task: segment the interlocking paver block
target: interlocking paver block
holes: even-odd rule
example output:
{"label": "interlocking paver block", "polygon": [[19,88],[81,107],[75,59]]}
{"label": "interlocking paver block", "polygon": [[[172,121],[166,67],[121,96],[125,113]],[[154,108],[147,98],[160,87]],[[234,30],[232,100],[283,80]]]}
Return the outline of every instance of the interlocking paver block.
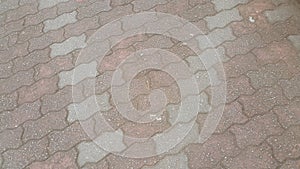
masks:
{"label": "interlocking paver block", "polygon": [[5,130],[0,133],[0,151],[1,153],[9,149],[15,148],[19,148],[18,147],[23,144],[22,143],[21,136],[23,131],[24,130],[20,127],[17,128],[12,130]]}
{"label": "interlocking paver block", "polygon": [[70,38],[61,43],[57,43],[53,44],[50,46],[51,50],[51,54],[50,55],[51,57],[55,57],[61,55],[65,55],[77,49],[79,49],[83,48],[87,45],[85,41],[86,41],[86,37],[85,34],[81,34],[83,35],[72,37]]}
{"label": "interlocking paver block", "polygon": [[211,30],[215,28],[221,28],[234,21],[239,21],[243,19],[239,14],[239,13],[238,9],[234,8],[230,10],[226,10],[219,13],[213,16],[209,16],[203,19],[207,22],[207,25],[210,30]]}
{"label": "interlocking paver block", "polygon": [[14,9],[18,7],[19,7],[19,0],[4,0],[0,2],[1,3],[0,8],[0,14],[4,13],[12,9]]}
{"label": "interlocking paver block", "polygon": [[6,151],[3,155],[4,159],[3,168],[23,168],[29,164],[35,161],[40,161],[45,160],[47,159],[49,154],[48,155],[47,148],[48,142],[47,138],[44,138],[40,140],[32,140],[23,145],[19,148],[17,149],[13,149]]}
{"label": "interlocking paver block", "polygon": [[207,48],[213,48],[221,44],[226,41],[234,40],[235,38],[235,36],[233,35],[231,30],[230,27],[225,27],[227,28],[220,29],[216,29],[208,34],[209,35],[200,35],[195,39],[197,39],[199,48],[203,50]]}
{"label": "interlocking paver block", "polygon": [[44,27],[44,32],[48,32],[49,31],[58,29],[68,24],[73,23],[77,21],[76,17],[77,13],[78,12],[74,11],[71,13],[66,13],[61,15],[56,18],[51,20],[47,20],[43,22],[45,26]]}
{"label": "interlocking paver block", "polygon": [[9,10],[11,11],[6,12],[6,20],[7,24],[9,22],[18,20],[22,18],[27,15],[34,14],[38,11],[37,8],[37,4],[35,3],[30,3],[32,4],[28,4],[21,6],[18,8],[14,10]]}
{"label": "interlocking paver block", "polygon": [[237,156],[235,157],[229,157],[224,160],[223,164],[228,168],[241,168],[245,169],[264,168],[276,168],[277,164],[278,164],[276,160],[272,155],[272,149],[267,144],[263,144],[257,147],[252,146],[248,147]]}
{"label": "interlocking paver block", "polygon": [[91,17],[101,12],[103,12],[108,11],[112,9],[110,6],[110,0],[102,0],[100,1],[96,1],[93,3],[87,6],[80,7],[78,10],[78,18],[80,19],[88,17]]}
{"label": "interlocking paver block", "polygon": [[60,152],[56,153],[52,156],[50,156],[47,160],[39,162],[34,162],[28,166],[28,169],[55,169],[60,169],[67,168],[74,169],[78,169],[76,162],[77,153],[75,149],[72,149],[66,152]]}
{"label": "interlocking paver block", "polygon": [[88,77],[94,77],[97,75],[97,71],[96,66],[97,68],[97,62],[92,62],[88,64],[83,64],[79,65],[73,69],[69,71],[64,71],[60,73],[59,74],[59,82],[58,84],[60,88],[63,88],[65,86],[70,85],[74,85]]}
{"label": "interlocking paver block", "polygon": [[49,144],[47,147],[48,150],[50,154],[52,154],[58,151],[67,150],[81,142],[90,140],[84,131],[79,123],[75,122],[76,123],[73,123],[69,126],[62,130],[56,131],[51,132],[47,137],[49,138]]}
{"label": "interlocking paver block", "polygon": [[65,128],[67,126],[67,122],[65,120],[67,114],[66,110],[62,110],[60,111],[54,112],[50,112],[44,116],[38,119],[33,121],[31,120],[28,121],[23,124],[24,132],[22,137],[24,141],[30,140],[33,139],[39,139],[54,130],[57,130]]}
{"label": "interlocking paver block", "polygon": [[273,136],[268,139],[269,144],[273,147],[274,154],[275,158],[276,158],[281,162],[288,158],[292,158],[295,159],[300,157],[300,134],[299,129],[300,131],[300,127],[299,125],[297,126],[292,126],[283,133],[282,135],[278,136]]}
{"label": "interlocking paver block", "polygon": [[155,169],[168,168],[185,169],[189,169],[188,164],[188,160],[185,154],[183,153],[181,153],[176,155],[170,156],[168,156],[163,159],[153,166],[146,166],[142,168],[144,169]]}
{"label": "interlocking paver block", "polygon": [[35,70],[31,69],[27,71],[21,71],[15,74],[7,79],[0,79],[0,85],[1,83],[0,90],[0,94],[10,93],[19,88],[25,85],[29,85],[33,83],[34,81],[33,79],[34,71]]}
{"label": "interlocking paver block", "polygon": [[4,129],[16,128],[17,127],[24,122],[28,120],[35,119],[39,118],[41,115],[39,112],[40,107],[41,105],[40,101],[37,101],[33,103],[28,103],[24,104],[12,111],[6,111],[0,114],[1,118],[0,119],[1,123],[0,124],[0,131],[2,131]]}
{"label": "interlocking paver block", "polygon": [[108,111],[111,107],[109,101],[110,95],[106,92],[101,95],[94,95],[87,98],[87,99],[80,103],[75,103],[68,106],[68,110],[69,112],[68,117],[68,121],[71,122],[75,121],[76,120],[85,120],[92,116],[99,111]]}
{"label": "interlocking paver block", "polygon": [[237,125],[230,128],[230,131],[235,134],[238,146],[241,148],[244,148],[250,145],[258,145],[264,141],[267,138],[272,135],[276,135],[280,134],[283,130],[277,120],[277,118],[275,114],[268,114],[261,116],[257,116],[250,121],[244,125]]}
{"label": "interlocking paver block", "polygon": [[[34,38],[29,40],[30,45],[29,46],[29,51],[33,51],[39,49],[43,49],[47,47],[53,43],[55,43],[63,41],[64,39],[63,35],[64,31],[63,29],[58,29],[60,30],[56,30],[48,32],[39,37]],[[50,56],[51,58],[51,55]]]}
{"label": "interlocking paver block", "polygon": [[267,11],[266,10],[265,15],[271,23],[275,23],[275,22],[287,20],[289,17],[294,16],[299,17],[300,15],[299,9],[294,6],[290,5],[280,5],[279,7],[271,11]]}
{"label": "interlocking paver block", "polygon": [[288,38],[299,51],[300,51],[300,35],[292,35],[288,37]]}
{"label": "interlocking paver block", "polygon": [[223,10],[230,9],[236,6],[236,5],[243,4],[247,3],[249,1],[247,0],[222,0],[223,1],[217,0],[213,0],[212,3],[214,4],[217,11]]}
{"label": "interlocking paver block", "polygon": [[134,10],[135,12],[139,12],[150,9],[155,6],[160,4],[164,4],[169,2],[166,0],[154,0],[150,1],[146,0],[135,0],[131,3],[134,5]]}
{"label": "interlocking paver block", "polygon": [[39,10],[46,8],[48,8],[56,5],[60,3],[70,1],[68,0],[50,0],[52,1],[46,0],[39,0]]}
{"label": "interlocking paver block", "polygon": [[77,147],[79,152],[77,161],[80,166],[82,166],[87,163],[100,161],[100,160],[104,158],[108,153],[105,151],[95,143],[93,142],[81,142]]}
{"label": "interlocking paver block", "polygon": [[287,80],[280,80],[280,86],[282,87],[285,94],[289,99],[292,99],[294,97],[299,97],[300,95],[300,75],[297,75],[292,78],[293,79]]}

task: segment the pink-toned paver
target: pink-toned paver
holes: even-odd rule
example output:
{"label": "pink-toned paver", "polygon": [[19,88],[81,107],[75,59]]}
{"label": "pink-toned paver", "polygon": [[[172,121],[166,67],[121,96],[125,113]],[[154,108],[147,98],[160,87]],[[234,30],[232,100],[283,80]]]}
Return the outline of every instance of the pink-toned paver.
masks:
{"label": "pink-toned paver", "polygon": [[[185,164],[180,168],[201,169],[211,168],[234,169],[300,169],[300,163],[300,39],[300,0],[238,0],[234,1],[204,0],[53,0],[1,0],[0,5],[0,168],[7,169],[77,169],[150,168],[169,167],[166,159],[177,164]],[[155,116],[155,120],[149,123],[138,123],[124,117],[117,108],[112,97],[110,84],[114,73],[120,64],[136,51],[149,48],[160,48],[176,54],[186,63],[192,61],[188,57],[196,55],[186,44],[168,36],[153,34],[138,34],[123,40],[111,48],[97,68],[98,73],[94,85],[96,95],[107,94],[106,105],[109,109],[92,115],[83,121],[71,119],[70,106],[81,103],[93,94],[89,89],[93,86],[91,76],[75,84],[67,83],[61,86],[63,78],[70,79],[67,74],[76,68],[76,63],[81,51],[74,43],[55,49],[59,56],[51,56],[54,44],[60,44],[71,38],[82,36],[87,38],[77,43],[85,44],[98,29],[120,17],[145,11],[169,13],[186,19],[195,25],[215,43],[217,49],[224,49],[224,56],[222,60],[227,82],[226,101],[222,117],[212,136],[202,143],[188,138],[174,150],[152,157],[134,158],[124,157],[108,152],[97,162],[84,155],[89,149],[82,149],[83,145],[105,132],[117,130],[130,137],[139,138],[147,138],[156,136],[172,128],[174,114],[169,110],[165,109],[161,116]],[[166,94],[167,106],[174,108],[186,98],[181,98],[180,89],[173,77],[163,71],[149,69],[138,73],[130,83],[129,96],[133,106],[138,110],[148,110],[151,106],[148,95],[156,88]],[[200,112],[196,118],[195,128],[201,130],[208,112]],[[209,85],[201,93],[207,96],[207,103],[211,104],[213,94]],[[204,66],[199,64],[199,70],[194,74],[199,76],[205,74]],[[70,14],[74,15],[71,20],[56,19]],[[129,145],[134,141],[124,137],[123,141],[124,145]],[[236,15],[230,18],[221,15],[231,11]],[[200,48],[203,53],[209,45],[203,43]],[[81,91],[72,96],[72,88]],[[150,149],[159,148],[149,144]],[[107,122],[99,121],[100,116]],[[207,79],[203,78],[201,82],[206,83]],[[221,35],[222,30],[227,35]],[[181,136],[186,133],[176,133]]]}

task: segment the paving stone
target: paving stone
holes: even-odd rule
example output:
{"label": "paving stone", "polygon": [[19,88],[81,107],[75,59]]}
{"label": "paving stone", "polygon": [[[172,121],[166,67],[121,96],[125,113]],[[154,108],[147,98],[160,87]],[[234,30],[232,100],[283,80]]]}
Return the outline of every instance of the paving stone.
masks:
{"label": "paving stone", "polygon": [[267,144],[263,144],[257,147],[251,146],[242,151],[240,155],[235,157],[229,157],[222,162],[226,168],[241,168],[245,169],[262,168],[276,168],[278,165],[277,161],[273,158],[272,154],[272,150]]}
{"label": "paving stone", "polygon": [[[48,8],[41,10],[34,15],[27,15],[25,18],[25,26],[36,25],[40,24],[41,23],[45,20],[49,19],[53,19],[57,17],[57,8],[55,7],[51,7],[53,8]],[[42,0],[45,1],[47,0]],[[51,2],[53,2],[52,0]]]}
{"label": "paving stone", "polygon": [[300,124],[300,114],[299,107],[300,101],[298,97],[291,102],[290,101],[289,105],[283,106],[277,106],[271,111],[277,114],[278,118],[278,120],[282,126],[286,129],[293,125]]}
{"label": "paving stone", "polygon": [[[68,121],[71,122],[72,122],[76,120],[85,120],[92,116],[99,111],[107,111],[112,108],[109,102],[110,95],[106,92],[101,95],[94,95],[87,98],[87,99],[80,103],[74,103],[68,106],[68,110],[69,112],[68,117]],[[96,100],[96,104],[95,102]]]}
{"label": "paving stone", "polygon": [[214,4],[217,11],[225,10],[230,9],[238,5],[247,3],[249,1],[247,0],[238,0],[234,1],[228,0],[221,1],[217,0],[213,0],[212,3]]}
{"label": "paving stone", "polygon": [[[64,31],[63,29],[58,29],[60,30],[51,31],[46,33],[39,37],[34,38],[29,40],[30,45],[29,47],[29,51],[31,51],[39,49],[43,49],[49,46],[51,47],[52,45],[50,44],[63,41],[64,39],[63,35]],[[50,57],[52,57],[52,50],[51,53]]]}
{"label": "paving stone", "polygon": [[275,64],[269,64],[261,68],[257,71],[249,71],[246,75],[250,78],[252,86],[257,89],[264,87],[269,87],[273,86],[278,83],[279,80],[282,79],[288,79],[292,77],[292,74],[288,71],[287,66],[287,64],[282,61]]}
{"label": "paving stone", "polygon": [[225,133],[217,136],[215,135],[211,136],[204,144],[191,144],[186,147],[185,152],[186,156],[187,154],[189,167],[192,169],[201,168],[210,168],[217,164],[217,163],[225,157],[229,156],[233,156],[237,155],[239,152],[238,146],[234,145],[234,139],[233,135],[227,132]]}
{"label": "paving stone", "polygon": [[258,70],[258,64],[254,55],[250,53],[249,53],[245,55],[238,55],[233,58],[224,64],[224,66],[225,72],[227,77],[238,77],[243,74],[244,74],[250,70]]}
{"label": "paving stone", "polygon": [[23,43],[24,43],[30,39],[40,36],[43,34],[43,24],[39,24],[37,25],[29,26],[22,30],[18,35],[18,42]]}
{"label": "paving stone", "polygon": [[71,54],[64,56],[60,56],[56,57],[50,61],[46,63],[35,66],[35,80],[39,80],[39,79],[52,77],[54,75],[62,71],[67,71],[73,68],[73,59]]}
{"label": "paving stone", "polygon": [[2,51],[0,51],[0,61],[1,59],[0,63],[6,63],[14,59],[15,58],[27,55],[28,53],[27,49],[28,45],[28,43],[24,43],[20,44],[17,44],[13,46],[9,47],[6,49]]}
{"label": "paving stone", "polygon": [[133,8],[135,12],[139,12],[151,9],[152,8],[157,5],[161,4],[165,4],[169,2],[165,0],[155,0],[151,1],[143,0],[134,0],[132,3],[134,7],[135,8]]}
{"label": "paving stone", "polygon": [[110,6],[110,0],[105,0],[101,1],[96,1],[93,3],[86,6],[79,7],[78,10],[78,18],[80,19],[88,17],[91,17],[101,12],[103,12],[108,11],[112,9]]}
{"label": "paving stone", "polygon": [[10,10],[15,9],[18,7],[19,7],[19,0],[3,0],[2,2],[1,0],[0,13],[0,14],[4,13]]}
{"label": "paving stone", "polygon": [[52,154],[58,151],[67,150],[79,143],[83,141],[88,141],[89,139],[79,123],[75,122],[66,128],[64,130],[51,132],[48,136],[49,140],[49,144],[47,148],[50,154]]}
{"label": "paving stone", "polygon": [[300,92],[299,88],[300,84],[300,75],[297,75],[292,78],[293,79],[287,80],[280,80],[280,86],[282,87],[285,94],[289,99],[293,99],[291,98],[296,97],[300,96]]}
{"label": "paving stone", "polygon": [[[190,8],[189,3],[188,1],[176,0],[174,0],[167,3],[163,4],[156,5],[155,8],[154,6],[155,11],[160,12],[176,15],[178,15],[180,16],[186,11]],[[198,4],[194,5],[193,7],[197,5],[200,5]]]}
{"label": "paving stone", "polygon": [[262,116],[257,116],[255,117],[244,125],[237,125],[230,127],[230,131],[235,134],[238,146],[243,149],[248,146],[253,145],[258,145],[264,141],[267,138],[272,135],[277,135],[284,131],[283,130],[277,120],[277,118],[275,114],[266,114]]}
{"label": "paving stone", "polygon": [[164,158],[156,164],[154,165],[156,166],[146,166],[142,168],[144,169],[153,169],[170,168],[187,169],[189,169],[188,164],[188,160],[185,154],[184,153],[180,153],[180,154],[172,156],[168,156]]}
{"label": "paving stone", "polygon": [[95,163],[89,163],[83,166],[82,169],[109,169],[109,165],[107,161],[105,160],[100,160],[99,162]]}
{"label": "paving stone", "polygon": [[57,43],[53,44],[50,46],[51,50],[51,54],[50,55],[52,58],[61,55],[65,55],[75,50],[76,49],[80,49],[85,47],[86,45],[86,37],[83,33],[82,35],[73,37],[70,38],[61,43]]}
{"label": "paving stone", "polygon": [[54,0],[50,1],[46,0],[40,0],[39,3],[39,10],[46,8],[49,8],[56,5],[60,3],[70,1],[68,0]]}
{"label": "paving stone", "polygon": [[243,113],[242,106],[241,104],[237,102],[233,102],[228,105],[226,105],[223,112],[222,117],[219,123],[215,132],[216,133],[221,133],[225,132],[228,128],[235,124],[244,124],[248,119]]}
{"label": "paving stone", "polygon": [[278,136],[273,136],[268,139],[268,143],[273,147],[273,150],[275,158],[281,162],[288,158],[292,158],[295,159],[300,157],[300,136],[299,132],[300,128],[299,126],[292,126],[283,133],[282,135]]}
{"label": "paving stone", "polygon": [[201,50],[203,50],[207,48],[212,48],[216,47],[226,41],[234,40],[235,38],[235,37],[232,33],[231,29],[228,27],[221,29],[216,29],[208,34],[209,35],[200,35],[196,38],[198,42],[198,45]]}
{"label": "paving stone", "polygon": [[1,117],[0,130],[1,131],[5,129],[9,129],[18,127],[19,125],[28,120],[32,119],[36,119],[40,117],[39,108],[40,110],[41,103],[38,101],[37,101],[33,103],[28,103],[24,104],[12,111],[6,111],[0,114]]}
{"label": "paving stone", "polygon": [[76,163],[76,159],[77,153],[75,149],[72,149],[66,152],[60,152],[56,153],[48,158],[47,160],[40,162],[34,162],[27,167],[29,169],[47,169],[54,168],[58,169],[67,168],[78,169],[78,167]]}
{"label": "paving stone", "polygon": [[34,71],[31,69],[27,71],[21,71],[15,74],[7,79],[0,79],[0,84],[1,84],[0,88],[1,94],[10,93],[19,88],[25,85],[29,85],[33,83],[34,82],[33,77]]}
{"label": "paving stone", "polygon": [[300,16],[298,10],[295,6],[287,5],[280,5],[280,6],[276,8],[277,9],[271,11],[267,11],[265,12],[265,16],[268,18],[269,22],[274,23],[279,21],[283,21],[289,18],[294,15],[296,15]]}
{"label": "paving stone", "polygon": [[24,132],[22,136],[24,141],[30,140],[33,139],[39,139],[54,130],[59,130],[65,128],[67,125],[67,121],[66,123],[65,119],[67,115],[67,111],[63,110],[55,112],[49,112],[49,113],[34,121],[28,121],[23,124]]}
{"label": "paving stone", "polygon": [[263,44],[261,36],[257,33],[253,33],[255,34],[243,35],[233,41],[226,42],[222,45],[224,46],[229,57],[233,57],[237,55],[247,54],[249,51],[257,47],[259,47]]}
{"label": "paving stone", "polygon": [[18,148],[22,143],[21,136],[23,131],[24,130],[20,127],[17,128],[12,130],[5,130],[0,133],[0,151],[1,153],[9,149]]}
{"label": "paving stone", "polygon": [[7,110],[13,110],[16,106],[17,108],[17,102],[18,96],[17,92],[13,92],[15,93],[5,94],[0,94],[0,112]]}
{"label": "paving stone", "polygon": [[156,156],[148,158],[128,158],[112,154],[105,159],[107,159],[107,163],[113,168],[127,168],[138,169],[143,167],[144,166],[151,166],[155,164],[159,159],[160,158]]}
{"label": "paving stone", "polygon": [[55,93],[50,95],[46,95],[41,98],[42,104],[42,106],[41,110],[42,114],[45,114],[51,111],[58,111],[60,110],[71,103],[72,101],[72,88],[73,87],[69,86],[64,88],[60,90],[59,90]]}
{"label": "paving stone", "polygon": [[0,64],[0,78],[7,78],[13,74],[12,72],[13,64],[12,62],[8,62],[6,63]]}
{"label": "paving stone", "polygon": [[37,8],[37,3],[30,3],[32,4],[28,4],[21,6],[18,8],[14,10],[9,10],[11,11],[6,12],[6,23],[13,21],[19,20],[20,19],[27,15],[34,14],[38,11]]}
{"label": "paving stone", "polygon": [[293,49],[293,46],[288,42],[290,41],[282,40],[284,41],[276,42],[276,41],[271,43],[266,46],[261,48],[257,48],[252,51],[257,57],[260,65],[261,64],[263,65],[269,63],[276,63],[282,59],[282,60],[286,60],[283,58],[296,57],[297,53],[295,49]]}
{"label": "paving stone", "polygon": [[100,25],[98,22],[98,16],[93,16],[95,17],[87,18],[83,18],[83,19],[78,21],[75,23],[67,25],[64,27],[65,31],[65,36],[68,38],[72,36],[78,36],[87,31],[87,30],[94,29],[95,29],[101,26]]}
{"label": "paving stone", "polygon": [[45,26],[44,27],[44,32],[48,32],[49,31],[58,29],[65,26],[65,25],[76,22],[77,20],[76,18],[77,12],[75,11],[71,13],[65,13],[61,15],[56,18],[51,20],[47,20],[43,22]]}
{"label": "paving stone", "polygon": [[233,78],[227,79],[227,95],[226,100],[227,98],[227,103],[229,103],[235,100],[241,95],[252,95],[255,91],[252,87],[250,83],[248,78],[245,76],[241,76],[237,78]]}
{"label": "paving stone", "polygon": [[151,37],[145,41],[139,42],[138,42],[134,44],[133,45],[137,51],[138,50],[148,48],[171,48],[174,44],[169,37],[157,35],[155,35]]}
{"label": "paving stone", "polygon": [[300,160],[288,160],[279,168],[282,169],[295,169],[300,168]]}
{"label": "paving stone", "polygon": [[267,112],[272,109],[275,105],[284,105],[288,103],[288,100],[283,96],[282,89],[277,86],[273,86],[275,87],[264,88],[260,89],[257,91],[251,96],[240,96],[239,101],[244,105],[245,113],[249,116],[253,116],[259,114],[263,114]]}
{"label": "paving stone", "polygon": [[4,168],[23,168],[31,163],[35,161],[40,161],[45,160],[48,158],[48,154],[47,149],[48,142],[47,138],[44,138],[40,140],[34,140],[30,141],[23,145],[19,148],[6,151],[3,155],[4,160],[3,167]]}
{"label": "paving stone", "polygon": [[205,18],[203,17],[210,16],[216,14],[216,12],[212,3],[206,3],[202,5],[198,5],[184,12],[181,16],[182,17],[185,19],[186,19],[191,22],[196,21],[200,21],[198,20]]}
{"label": "paving stone", "polygon": [[18,103],[21,104],[28,102],[32,102],[47,94],[52,94],[58,90],[57,84],[58,82],[58,77],[56,76],[53,77],[48,79],[42,79],[35,83],[30,86],[26,86],[19,89],[18,94],[19,92],[19,98]]}
{"label": "paving stone", "polygon": [[239,14],[239,13],[238,9],[234,8],[230,10],[226,10],[219,13],[213,16],[209,16],[203,19],[207,22],[208,29],[213,30],[215,28],[221,28],[234,21],[239,21],[243,19]]}
{"label": "paving stone", "polygon": [[93,142],[81,142],[77,147],[79,152],[77,161],[80,166],[82,166],[87,163],[96,162],[97,162],[104,158],[104,157],[109,153],[105,151],[95,143]]}
{"label": "paving stone", "polygon": [[14,67],[13,71],[16,72],[23,70],[27,70],[40,63],[45,63],[49,61],[50,59],[50,57],[48,56],[50,52],[50,50],[51,49],[47,48],[43,50],[38,50],[34,51],[23,57],[19,57],[13,60],[14,66]]}
{"label": "paving stone", "polygon": [[299,51],[300,51],[300,35],[292,35],[288,37],[288,38]]}
{"label": "paving stone", "polygon": [[[70,85],[74,85],[83,80],[86,78],[91,77],[91,78],[96,76],[97,74],[97,69],[96,71],[97,63],[98,62],[92,62],[88,64],[83,64],[79,65],[73,69],[69,71],[64,71],[60,73],[59,74],[59,79],[60,79],[58,84],[60,88],[63,88],[65,86]],[[76,74],[76,75],[73,74],[77,73]]]}
{"label": "paving stone", "polygon": [[125,150],[126,146],[123,142],[123,134],[122,130],[118,129],[120,130],[109,132],[105,132],[100,135],[94,140],[97,145],[98,145],[107,151],[112,152],[123,152],[121,151]]}
{"label": "paving stone", "polygon": [[127,15],[133,14],[132,5],[130,4],[129,4],[122,6],[118,6],[114,8],[109,11],[105,12],[102,12],[98,14],[99,18],[99,23],[102,25],[104,25],[115,20]]}

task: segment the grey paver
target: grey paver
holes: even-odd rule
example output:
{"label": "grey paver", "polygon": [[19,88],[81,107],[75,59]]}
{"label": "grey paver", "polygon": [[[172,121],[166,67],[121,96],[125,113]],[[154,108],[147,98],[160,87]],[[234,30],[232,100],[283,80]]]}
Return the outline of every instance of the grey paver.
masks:
{"label": "grey paver", "polygon": [[208,34],[209,35],[200,35],[195,38],[197,39],[199,48],[203,50],[207,48],[212,48],[216,47],[226,41],[233,40],[235,39],[235,36],[234,36],[230,27],[225,27],[227,28],[220,29],[216,29]]}
{"label": "grey paver", "polygon": [[99,147],[96,143],[92,142],[81,142],[77,147],[79,152],[77,161],[80,166],[82,166],[87,163],[90,162],[96,162],[104,158],[108,153]]}
{"label": "grey paver", "polygon": [[[92,62],[88,64],[82,64],[69,71],[64,71],[60,73],[59,74],[59,82],[58,84],[60,88],[62,88],[67,85],[72,85],[76,84],[82,80],[88,77],[95,77],[97,73],[96,69],[97,65],[97,63],[96,62]],[[74,75],[74,79],[73,76],[73,75]]]}
{"label": "grey paver", "polygon": [[249,1],[247,0],[212,0],[212,3],[215,4],[215,7],[217,11],[223,10],[226,9],[230,9],[236,6],[236,5],[243,4],[247,3]]}
{"label": "grey paver", "polygon": [[288,36],[288,38],[299,51],[300,51],[300,35],[290,35],[292,36]]}
{"label": "grey paver", "polygon": [[50,46],[51,50],[51,52],[50,56],[53,57],[63,55],[65,55],[73,51],[74,50],[78,49],[83,48],[87,45],[85,41],[86,41],[86,37],[83,33],[82,35],[73,37],[71,37],[63,42],[61,43],[57,43],[53,44]]}
{"label": "grey paver", "polygon": [[46,8],[49,8],[56,5],[60,3],[70,1],[68,0],[39,0],[39,10]]}
{"label": "grey paver", "polygon": [[297,14],[298,18],[300,16],[299,9],[297,7],[289,5],[283,5],[285,4],[281,5],[277,8],[271,11],[267,11],[266,10],[265,15],[271,23],[274,23],[279,21],[283,21],[287,19],[292,16],[296,16]]}
{"label": "grey paver", "polygon": [[207,22],[207,24],[208,28],[212,30],[212,29],[217,28],[221,28],[234,21],[238,21],[242,20],[242,18],[239,14],[239,12],[237,8],[234,8],[230,10],[225,10],[213,16],[209,16],[203,19]]}
{"label": "grey paver", "polygon": [[77,21],[76,17],[77,13],[78,12],[74,11],[70,13],[66,13],[61,15],[54,19],[44,21],[44,26],[45,24],[44,31],[45,32],[49,32],[47,31],[58,29],[68,24],[73,23]]}
{"label": "grey paver", "polygon": [[75,103],[68,106],[69,115],[68,116],[68,120],[69,122],[73,122],[75,120],[85,120],[91,116],[99,111],[106,111],[110,109],[111,107],[110,103],[109,102],[109,94],[106,92],[100,95],[92,96],[91,96],[82,102],[80,103]]}

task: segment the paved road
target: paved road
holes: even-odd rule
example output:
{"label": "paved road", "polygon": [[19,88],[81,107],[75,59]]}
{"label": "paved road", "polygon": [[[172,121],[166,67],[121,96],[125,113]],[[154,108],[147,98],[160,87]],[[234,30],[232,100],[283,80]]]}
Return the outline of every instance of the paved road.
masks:
{"label": "paved road", "polygon": [[[300,169],[300,3],[295,0],[114,0],[0,0],[0,168],[7,169],[62,169],[69,168],[100,169],[151,168],[210,169]],[[204,65],[186,43],[165,35],[151,33],[134,35],[112,46],[101,62],[92,62],[80,63],[81,50],[89,46],[88,40],[93,38],[97,30],[123,16],[140,13],[146,11],[161,12],[180,16],[198,27],[202,34],[194,36],[201,56],[215,57],[211,52],[216,51],[220,54],[221,70],[214,73],[225,73],[227,86],[225,92],[214,92],[209,76],[213,71]],[[179,104],[188,100],[180,94],[187,85],[180,86],[177,79],[166,72],[156,69],[149,69],[139,72],[135,72],[140,63],[149,63],[154,53],[147,53],[147,48],[159,48],[176,54],[181,59],[171,63],[178,63],[177,74],[184,72],[184,68],[179,68],[184,62],[192,71],[201,90],[197,97],[201,102],[197,114],[190,117],[188,113],[175,122]],[[117,107],[121,102],[116,103],[111,88],[112,77],[118,69],[121,77],[119,83],[129,82],[130,104],[139,112],[163,106],[160,114],[150,114],[144,119],[147,123],[137,122],[136,114],[122,114]],[[226,96],[223,115],[214,132],[205,142],[199,142],[199,134],[212,109],[212,98],[214,94]],[[131,22],[118,22],[100,35],[109,39],[120,36],[133,29]],[[185,135],[178,126],[188,125],[192,119],[193,124],[190,131],[181,143],[170,150],[159,153],[173,141]],[[169,20],[159,17],[151,21],[145,21],[146,28],[167,24]],[[142,146],[134,149],[134,138],[152,138]],[[170,140],[161,140],[158,136],[167,131],[174,131]],[[160,57],[152,61],[163,64],[167,53],[161,53]],[[182,26],[174,26],[173,35],[180,35]],[[117,99],[121,98],[122,90],[116,84],[117,95]],[[132,53],[142,51],[146,53],[139,53],[140,57],[131,57]],[[128,154],[137,149],[134,153],[140,158],[134,158]],[[148,62],[140,60],[150,55]],[[129,72],[138,73],[133,78]],[[102,147],[108,147],[109,151],[104,151]],[[123,156],[116,152],[127,152]],[[77,78],[72,79],[72,74],[76,74]],[[95,50],[90,55],[97,55]],[[100,106],[95,106],[95,99]],[[168,62],[160,67],[168,66]],[[145,157],[149,151],[151,156]]]}

